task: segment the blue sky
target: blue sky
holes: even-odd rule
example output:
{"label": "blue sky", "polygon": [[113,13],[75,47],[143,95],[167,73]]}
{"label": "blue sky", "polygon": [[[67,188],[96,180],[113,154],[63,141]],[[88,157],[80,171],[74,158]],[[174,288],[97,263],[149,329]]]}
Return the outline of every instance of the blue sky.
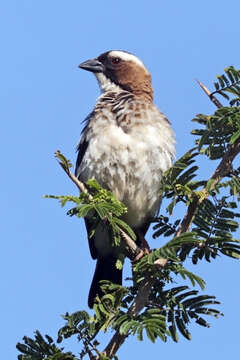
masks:
{"label": "blue sky", "polygon": [[[79,63],[110,49],[123,49],[134,53],[142,59],[152,73],[155,92],[155,102],[171,121],[177,137],[177,152],[179,156],[192,146],[194,138],[189,134],[194,125],[190,120],[198,113],[212,113],[215,109],[196,84],[195,79],[199,79],[211,88],[216,74],[221,74],[226,66],[233,65],[239,68],[239,18],[240,4],[238,0],[188,1],[104,1],[64,1],[8,0],[0,3],[1,56],[0,60],[1,82],[0,94],[1,138],[1,229],[2,237],[0,269],[1,274],[0,323],[1,343],[1,358],[16,359],[17,355],[15,345],[25,335],[31,336],[36,329],[54,336],[58,328],[64,324],[59,314],[86,308],[86,300],[95,264],[90,257],[83,222],[67,216],[55,201],[43,199],[43,194],[77,194],[77,190],[61,170],[52,154],[59,149],[74,162],[76,157],[75,148],[80,136],[81,122],[92,108],[99,93],[96,82],[92,75],[77,68]],[[147,340],[142,344],[131,338],[119,352],[120,359],[137,358],[141,360],[158,356],[177,357],[189,360],[215,357],[219,359],[234,358],[239,351],[239,283],[236,277],[239,270],[239,263],[223,257],[210,264],[203,262],[194,270],[207,281],[207,294],[214,295],[222,302],[221,309],[226,316],[218,320],[209,319],[213,326],[209,330],[193,324],[191,328],[193,339],[190,343],[182,337],[177,345],[170,340],[165,345],[159,340],[154,346]],[[202,163],[202,174],[210,174],[212,170],[205,159]],[[74,341],[71,349],[77,353],[80,349]]]}

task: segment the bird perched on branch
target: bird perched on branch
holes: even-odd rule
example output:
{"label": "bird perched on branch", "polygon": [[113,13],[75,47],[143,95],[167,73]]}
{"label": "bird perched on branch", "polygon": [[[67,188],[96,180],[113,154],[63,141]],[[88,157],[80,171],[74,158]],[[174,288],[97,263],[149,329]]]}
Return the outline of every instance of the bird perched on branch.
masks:
{"label": "bird perched on branch", "polygon": [[[115,196],[127,206],[128,211],[124,219],[134,230],[140,242],[143,238],[150,224],[151,218],[158,212],[161,202],[160,190],[162,173],[171,167],[175,151],[175,145],[174,135],[168,120],[156,107],[153,103],[153,92],[151,76],[141,60],[134,55],[124,51],[108,51],[93,59],[86,61],[79,65],[80,68],[91,72],[96,76],[102,93],[98,99],[94,109],[86,119],[86,125],[82,132],[82,136],[78,146],[78,155],[76,165],[75,174],[83,183],[91,178],[95,178],[101,186],[113,192]],[[90,290],[88,301],[89,307],[93,307],[94,301],[97,294],[101,297],[102,293],[99,283],[102,280],[109,280],[114,283],[122,284],[122,271],[116,268],[115,264],[118,257],[119,247],[113,247],[111,239],[105,225],[101,223],[96,230],[94,236],[89,239],[89,246],[92,257],[97,260],[96,268]],[[89,236],[91,225],[91,218],[85,218],[87,231]]]}

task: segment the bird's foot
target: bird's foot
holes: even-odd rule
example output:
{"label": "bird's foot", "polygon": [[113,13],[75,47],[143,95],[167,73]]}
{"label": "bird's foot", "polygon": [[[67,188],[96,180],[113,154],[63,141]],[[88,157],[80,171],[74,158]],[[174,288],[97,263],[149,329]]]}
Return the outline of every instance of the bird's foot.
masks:
{"label": "bird's foot", "polygon": [[135,263],[139,261],[145,254],[143,250],[141,248],[139,252],[137,255],[132,261],[132,263]]}
{"label": "bird's foot", "polygon": [[150,247],[144,236],[139,232],[138,235],[140,242],[141,242],[140,251],[137,255],[133,260],[132,262],[134,263],[140,260],[144,255],[148,255],[151,252]]}

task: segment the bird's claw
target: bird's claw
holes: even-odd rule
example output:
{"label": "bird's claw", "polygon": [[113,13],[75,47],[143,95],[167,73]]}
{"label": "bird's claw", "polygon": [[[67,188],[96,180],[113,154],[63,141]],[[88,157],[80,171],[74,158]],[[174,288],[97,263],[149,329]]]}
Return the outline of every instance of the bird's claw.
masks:
{"label": "bird's claw", "polygon": [[145,254],[143,250],[141,249],[139,253],[137,255],[132,261],[132,263],[135,263],[139,261]]}
{"label": "bird's claw", "polygon": [[140,260],[143,256],[148,255],[151,251],[148,243],[144,237],[141,238],[142,242],[140,250],[136,257],[132,260],[132,263],[135,263]]}

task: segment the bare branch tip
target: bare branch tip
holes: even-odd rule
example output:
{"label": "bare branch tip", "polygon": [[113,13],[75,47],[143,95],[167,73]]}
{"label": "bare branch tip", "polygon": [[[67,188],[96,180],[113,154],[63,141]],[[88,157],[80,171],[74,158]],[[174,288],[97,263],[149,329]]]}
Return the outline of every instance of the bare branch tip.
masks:
{"label": "bare branch tip", "polygon": [[200,80],[196,79],[196,80],[199,85],[208,96],[212,95],[211,94],[211,93],[208,89]]}
{"label": "bare branch tip", "polygon": [[202,82],[197,79],[196,80],[199,85],[209,98],[214,104],[217,108],[221,108],[223,106],[219,101],[210,91]]}

